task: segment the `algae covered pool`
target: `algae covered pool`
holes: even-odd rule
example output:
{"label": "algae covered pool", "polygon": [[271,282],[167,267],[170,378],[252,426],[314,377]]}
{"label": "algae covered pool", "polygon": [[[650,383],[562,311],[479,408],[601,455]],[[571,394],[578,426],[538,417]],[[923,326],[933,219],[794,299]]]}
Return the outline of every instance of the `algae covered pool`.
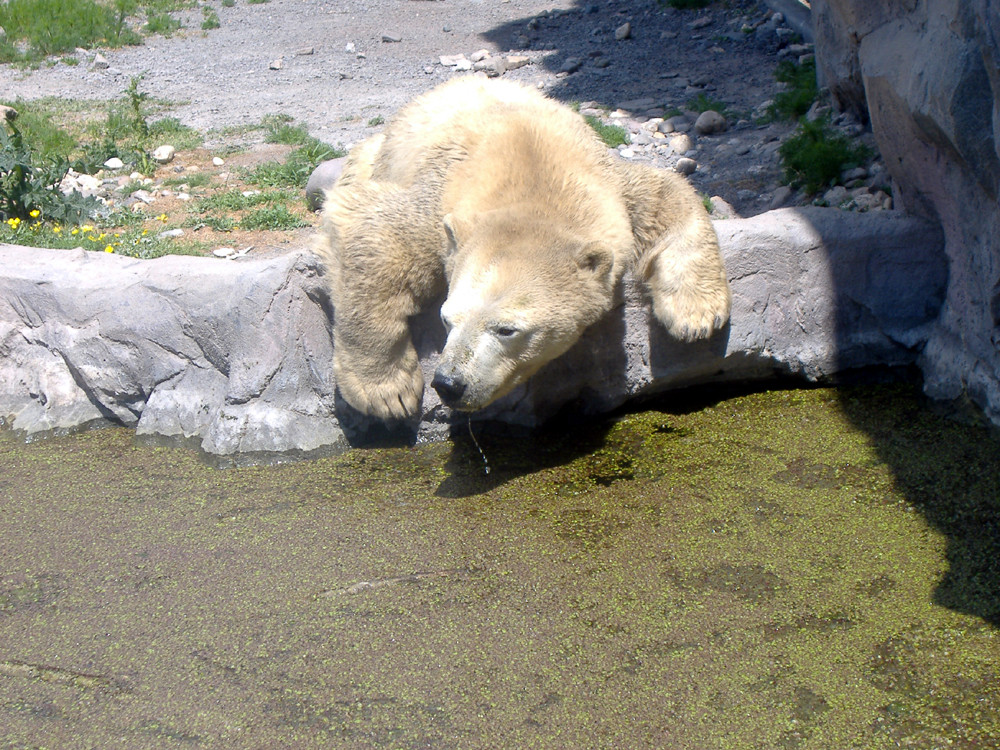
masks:
{"label": "algae covered pool", "polygon": [[29,444],[0,441],[0,736],[4,747],[687,748],[1000,748],[1000,446],[983,429],[936,417],[909,385],[751,393],[689,409],[649,410],[598,426],[565,428],[531,438],[480,436],[490,475],[471,441],[371,450],[278,466],[214,470],[188,450],[137,445],[129,430],[107,429]]}

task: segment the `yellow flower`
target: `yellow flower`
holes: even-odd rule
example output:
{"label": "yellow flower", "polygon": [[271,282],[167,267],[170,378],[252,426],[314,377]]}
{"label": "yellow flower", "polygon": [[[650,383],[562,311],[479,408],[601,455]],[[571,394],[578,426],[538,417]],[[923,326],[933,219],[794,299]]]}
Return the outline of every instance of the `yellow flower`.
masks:
{"label": "yellow flower", "polygon": [[166,214],[165,213],[161,213],[160,215],[156,217],[156,219],[162,222],[166,222],[168,218]]}
{"label": "yellow flower", "polygon": [[53,233],[58,234],[62,232],[62,227],[58,225],[54,225],[52,229]]}
{"label": "yellow flower", "polygon": [[75,227],[71,230],[71,234],[74,235],[78,234],[80,230],[80,229]]}
{"label": "yellow flower", "polygon": [[14,217],[7,220],[8,225],[13,229],[16,230],[19,226],[21,222],[21,219],[17,217]]}
{"label": "yellow flower", "polygon": [[112,245],[107,245],[104,251],[107,253],[113,253],[114,249]]}
{"label": "yellow flower", "polygon": [[31,218],[35,218],[37,219],[40,215],[40,211],[39,209],[35,209],[31,211],[30,210],[29,214]]}
{"label": "yellow flower", "polygon": [[80,231],[84,232],[85,233],[94,231],[94,227],[90,225],[85,225],[81,227],[80,226]]}

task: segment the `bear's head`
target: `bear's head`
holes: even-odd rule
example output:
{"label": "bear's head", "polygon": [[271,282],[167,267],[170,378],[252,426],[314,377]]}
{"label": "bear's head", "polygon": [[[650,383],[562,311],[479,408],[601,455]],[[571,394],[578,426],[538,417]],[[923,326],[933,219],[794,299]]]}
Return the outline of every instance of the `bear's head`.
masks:
{"label": "bear's head", "polygon": [[616,278],[614,252],[601,242],[582,239],[547,219],[516,211],[502,210],[480,214],[468,221],[446,216],[445,226],[450,247],[447,254],[449,292],[440,312],[448,334],[432,384],[444,403],[455,410],[470,411],[481,409],[528,379],[544,365],[568,350],[579,338],[582,332],[612,308]]}

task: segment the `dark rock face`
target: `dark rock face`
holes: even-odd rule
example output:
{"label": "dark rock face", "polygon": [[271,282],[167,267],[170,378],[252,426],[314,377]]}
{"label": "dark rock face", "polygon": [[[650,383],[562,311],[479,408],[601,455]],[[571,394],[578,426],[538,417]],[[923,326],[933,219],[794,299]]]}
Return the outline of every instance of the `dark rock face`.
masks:
{"label": "dark rock face", "polygon": [[948,0],[938,3],[917,0],[871,3],[860,0],[817,0],[813,4],[819,67],[823,84],[828,86],[840,107],[867,113],[888,169],[894,179],[896,204],[941,223],[949,265],[949,284],[942,312],[921,359],[928,394],[942,399],[969,395],[994,422],[1000,423],[1000,161],[1000,6],[993,0]]}
{"label": "dark rock face", "polygon": [[[337,397],[332,375],[331,311],[321,268],[313,255],[301,251],[270,259],[229,261],[176,256],[143,262],[112,255],[0,245],[0,420],[29,437],[105,419],[134,427],[139,434],[194,440],[206,453],[224,456],[282,454],[334,450],[385,434],[385,428],[355,413]],[[827,209],[781,209],[749,219],[715,222],[735,295],[731,324],[711,341],[679,344],[651,321],[641,289],[626,278],[619,307],[587,333],[573,349],[514,392],[476,416],[531,427],[568,408],[586,415],[609,411],[634,398],[696,383],[798,376],[813,382],[859,366],[913,364],[927,339],[945,293],[947,274],[939,232],[929,223],[894,212],[859,214]],[[401,432],[420,439],[444,439],[454,418],[428,386],[419,423],[400,426]],[[426,382],[430,381],[445,334],[434,309],[412,322]]]}

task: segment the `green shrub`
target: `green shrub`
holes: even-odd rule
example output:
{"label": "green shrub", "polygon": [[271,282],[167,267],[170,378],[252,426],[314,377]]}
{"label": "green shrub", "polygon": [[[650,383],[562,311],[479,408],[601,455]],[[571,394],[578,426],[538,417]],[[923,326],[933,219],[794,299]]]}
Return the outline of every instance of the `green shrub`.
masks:
{"label": "green shrub", "polygon": [[168,13],[154,13],[147,16],[147,22],[143,28],[146,33],[151,34],[158,34],[167,37],[171,36],[174,32],[180,29],[182,24]]}
{"label": "green shrub", "polygon": [[54,156],[46,158],[38,158],[15,126],[8,125],[10,132],[0,125],[0,215],[5,221],[26,222],[40,222],[46,220],[67,224],[81,222],[90,217],[99,206],[97,199],[85,197],[76,190],[67,195],[61,192],[59,184],[68,172],[69,164],[66,159]]}
{"label": "green shrub", "polygon": [[802,121],[793,136],[780,146],[779,151],[785,171],[785,180],[790,184],[803,186],[808,193],[815,193],[835,183],[843,170],[860,165],[870,158],[871,152],[866,146],[852,142],[849,138],[834,131],[826,120],[818,120],[814,122]]}
{"label": "green shrub", "polygon": [[588,115],[584,118],[605,144],[611,148],[616,148],[621,145],[627,144],[631,141],[628,131],[621,127],[613,124],[605,124],[597,117],[592,115]]}
{"label": "green shrub", "polygon": [[773,105],[769,108],[769,114],[774,118],[798,119],[807,113],[818,96],[815,61],[811,61],[798,65],[785,59],[779,63],[776,69],[775,76],[776,80],[787,84],[788,88],[775,96]]}
{"label": "green shrub", "polygon": [[381,115],[377,115],[377,116],[370,118],[367,123],[368,127],[377,127],[383,125],[385,122],[385,118]]}

